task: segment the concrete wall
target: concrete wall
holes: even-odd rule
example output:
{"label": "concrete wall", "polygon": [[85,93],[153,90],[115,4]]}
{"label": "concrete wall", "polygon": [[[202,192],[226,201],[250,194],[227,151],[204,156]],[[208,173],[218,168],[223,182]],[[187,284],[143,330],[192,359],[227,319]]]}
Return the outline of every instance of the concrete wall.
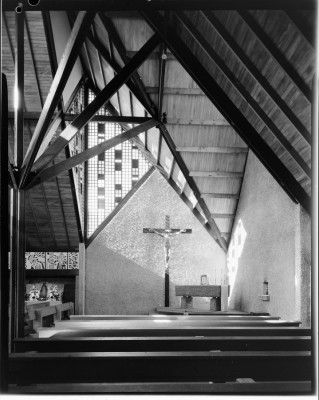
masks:
{"label": "concrete wall", "polygon": [[[248,157],[242,189],[227,259],[231,292],[229,306],[234,309],[252,312],[268,312],[272,315],[287,319],[301,319],[306,326],[310,319],[310,260],[311,256],[310,241],[311,230],[309,217],[299,206],[292,202],[286,194],[251,151]],[[268,280],[270,301],[262,301],[259,297],[263,292],[263,280]]]}
{"label": "concrete wall", "polygon": [[[226,282],[226,254],[215,242],[193,215],[189,208],[183,203],[175,192],[158,172],[154,172],[151,176],[99,235],[88,248],[86,254],[85,279],[85,313],[90,314],[143,314],[151,312],[157,307],[164,305],[164,278],[165,264],[163,239],[155,234],[143,234],[143,228],[165,228],[165,215],[170,215],[172,228],[192,228],[192,234],[180,234],[172,239],[172,249],[170,263],[170,306],[180,306],[180,297],[176,297],[174,288],[175,284],[200,284],[200,277],[203,273],[208,275],[210,283],[222,284]],[[194,306],[209,308],[209,300],[197,298],[194,302]]]}

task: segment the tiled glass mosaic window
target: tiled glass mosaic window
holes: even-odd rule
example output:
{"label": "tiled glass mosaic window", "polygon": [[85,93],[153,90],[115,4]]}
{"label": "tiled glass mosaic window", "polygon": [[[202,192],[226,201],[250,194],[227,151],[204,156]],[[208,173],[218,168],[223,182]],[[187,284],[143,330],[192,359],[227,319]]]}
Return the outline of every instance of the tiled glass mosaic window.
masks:
{"label": "tiled glass mosaic window", "polygon": [[[131,189],[136,182],[148,171],[150,165],[134,144],[129,141],[126,141],[100,155],[93,158],[88,161],[88,183],[87,202],[88,206],[87,215],[87,235],[90,236],[95,230],[120,202]],[[88,149],[98,144],[114,137],[123,132],[121,126],[116,123],[110,123],[90,122],[88,125]],[[107,110],[102,107],[97,114],[100,115],[109,115]],[[94,94],[89,90],[89,104],[94,98]]]}

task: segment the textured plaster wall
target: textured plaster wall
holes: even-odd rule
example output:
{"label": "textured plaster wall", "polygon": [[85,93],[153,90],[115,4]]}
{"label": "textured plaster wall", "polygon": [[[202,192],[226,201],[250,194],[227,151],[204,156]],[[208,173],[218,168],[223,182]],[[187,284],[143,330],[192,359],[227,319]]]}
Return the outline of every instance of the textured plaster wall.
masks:
{"label": "textured plaster wall", "polygon": [[[293,203],[251,151],[247,161],[246,170],[232,236],[227,258],[227,264],[229,272],[229,282],[231,286],[230,307],[238,310],[258,312],[268,312],[272,315],[288,319],[301,318],[304,322],[304,316],[310,314],[309,289],[304,284],[310,285],[310,228],[309,219],[300,206]],[[257,297],[263,293],[263,280],[268,280],[270,302],[263,301]]]}
{"label": "textured plaster wall", "polygon": [[[173,238],[171,243],[170,276],[170,306],[180,306],[180,297],[175,297],[175,284],[200,284],[200,277],[203,273],[208,275],[210,283],[222,284],[226,282],[226,254],[215,242],[193,215],[189,209],[158,172],[154,172],[145,183],[98,236],[88,248],[86,255],[85,310],[87,314],[143,314],[151,312],[157,307],[164,305],[164,278],[165,264],[163,239],[154,234],[143,234],[143,228],[165,228],[165,215],[170,215],[172,228],[189,228],[193,230],[192,234],[181,234]],[[209,308],[209,302],[205,299],[196,298],[194,302],[194,306]]]}

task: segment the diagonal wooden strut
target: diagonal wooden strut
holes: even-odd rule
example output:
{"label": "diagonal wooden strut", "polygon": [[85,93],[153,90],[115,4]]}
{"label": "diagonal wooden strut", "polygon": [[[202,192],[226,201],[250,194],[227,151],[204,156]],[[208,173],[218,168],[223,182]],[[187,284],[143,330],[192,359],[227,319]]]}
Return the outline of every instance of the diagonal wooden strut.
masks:
{"label": "diagonal wooden strut", "polygon": [[[176,34],[174,30],[168,27],[168,34],[166,40],[168,46],[177,59],[213,103],[219,111],[233,126],[236,131],[252,150],[263,164],[277,181],[283,188],[293,201],[298,201],[310,214],[310,200],[309,196],[296,180],[288,169],[277,157],[272,150],[259,135],[252,126],[215,81],[184,43]],[[163,19],[159,13],[151,11],[142,13],[153,30],[162,36],[163,40],[165,39],[163,32]]]}
{"label": "diagonal wooden strut", "polygon": [[60,135],[55,141],[43,154],[35,163],[32,169],[36,171],[44,167],[63,149],[79,130],[83,128],[93,117],[98,110],[107,102],[128,79],[133,72],[143,63],[148,56],[160,42],[160,36],[154,35],[140,50],[136,55],[112,80],[96,97],[84,110],[84,111],[75,118],[70,125],[66,127]]}
{"label": "diagonal wooden strut", "polygon": [[28,189],[40,183],[50,179],[68,170],[69,170],[77,165],[87,161],[92,158],[114,147],[119,144],[124,142],[157,125],[158,121],[154,120],[150,120],[150,121],[135,127],[97,145],[92,147],[61,162],[45,169],[41,170],[38,174],[27,186]]}
{"label": "diagonal wooden strut", "polygon": [[58,68],[54,78],[49,92],[33,135],[22,166],[22,171],[19,186],[22,187],[26,181],[27,176],[30,171],[44,136],[50,124],[51,119],[59,101],[65,86],[81,48],[85,37],[94,17],[95,13],[93,12],[79,12],[76,22],[74,25]]}

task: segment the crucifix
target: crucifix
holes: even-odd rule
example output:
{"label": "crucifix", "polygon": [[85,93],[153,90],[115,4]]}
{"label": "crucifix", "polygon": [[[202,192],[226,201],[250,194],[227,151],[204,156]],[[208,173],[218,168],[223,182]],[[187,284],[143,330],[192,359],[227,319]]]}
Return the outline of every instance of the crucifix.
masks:
{"label": "crucifix", "polygon": [[167,214],[165,217],[165,229],[159,228],[143,228],[143,233],[153,233],[158,235],[164,238],[164,242],[165,264],[165,307],[169,307],[169,263],[171,251],[171,246],[170,239],[179,234],[184,233],[188,234],[192,233],[192,229],[170,229],[170,218]]}

